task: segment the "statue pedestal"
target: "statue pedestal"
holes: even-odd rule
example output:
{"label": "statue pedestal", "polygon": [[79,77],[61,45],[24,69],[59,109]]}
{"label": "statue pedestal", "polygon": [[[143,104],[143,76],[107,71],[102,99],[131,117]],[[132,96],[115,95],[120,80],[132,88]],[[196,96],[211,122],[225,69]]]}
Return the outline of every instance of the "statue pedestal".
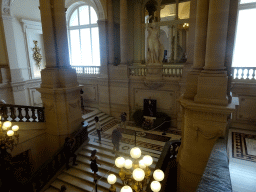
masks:
{"label": "statue pedestal", "polygon": [[146,80],[153,81],[157,81],[162,80],[162,75],[163,67],[162,63],[149,63],[151,64],[147,64],[146,68],[147,68]]}

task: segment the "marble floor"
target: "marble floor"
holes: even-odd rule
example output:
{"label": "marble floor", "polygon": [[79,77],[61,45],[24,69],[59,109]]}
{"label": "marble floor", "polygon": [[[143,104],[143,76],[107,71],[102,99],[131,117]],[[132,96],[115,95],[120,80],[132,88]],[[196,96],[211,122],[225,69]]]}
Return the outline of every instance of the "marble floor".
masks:
{"label": "marble floor", "polygon": [[[249,131],[238,129],[230,129],[229,132],[228,148],[229,158],[229,162],[230,174],[233,192],[255,192],[256,190],[256,155],[255,157],[256,151],[256,139],[255,141],[256,136],[256,132]],[[234,143],[234,138],[235,140],[234,134],[235,134],[239,135],[236,137],[240,137],[239,133],[249,135],[255,138],[243,138],[241,138],[245,140],[240,144],[240,143],[235,146]],[[236,149],[245,155],[241,155],[234,153],[235,148]],[[241,149],[240,147],[241,144]]]}

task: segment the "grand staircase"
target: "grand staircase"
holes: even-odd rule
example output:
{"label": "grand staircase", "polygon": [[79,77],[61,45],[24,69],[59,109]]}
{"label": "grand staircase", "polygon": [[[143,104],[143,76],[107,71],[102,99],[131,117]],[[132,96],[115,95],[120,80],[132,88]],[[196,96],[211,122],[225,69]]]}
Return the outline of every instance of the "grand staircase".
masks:
{"label": "grand staircase", "polygon": [[[95,137],[91,136],[90,133],[95,130],[95,126],[94,117],[98,116],[100,120],[102,126],[117,120],[104,113],[97,110],[95,110],[82,117],[89,123],[88,129],[90,141],[82,146],[77,153],[77,166],[72,166],[69,170],[63,169],[62,171],[55,179],[45,191],[46,192],[58,192],[60,188],[63,184],[67,187],[67,191],[78,192],[91,192],[95,191],[95,185],[93,177],[93,173],[90,168],[90,160],[91,151],[95,149],[97,150],[97,155],[101,164],[99,166],[99,170],[98,174],[99,176],[97,184],[98,191],[107,192],[110,186],[107,181],[108,174],[114,173],[117,177],[117,181],[115,185],[118,192],[123,185],[121,180],[118,175],[119,170],[114,164],[115,158],[116,158],[115,154],[112,154],[112,146],[111,141],[103,138],[101,144],[95,141]],[[153,163],[149,168],[154,169],[160,154],[151,153],[147,149],[147,154],[150,154],[153,158]],[[123,150],[121,149],[117,156],[122,156],[125,158],[131,158],[129,154],[130,150]],[[142,147],[142,154],[145,154]]]}

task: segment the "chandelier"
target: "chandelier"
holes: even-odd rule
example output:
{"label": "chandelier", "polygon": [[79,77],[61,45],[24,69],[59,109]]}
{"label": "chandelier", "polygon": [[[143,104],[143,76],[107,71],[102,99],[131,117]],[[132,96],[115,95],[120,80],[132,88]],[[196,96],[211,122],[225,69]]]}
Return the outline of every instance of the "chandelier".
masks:
{"label": "chandelier", "polygon": [[[19,134],[16,132],[19,130],[19,126],[17,125],[13,125],[12,127],[12,123],[9,121],[2,121],[2,117],[0,115],[0,146],[1,150],[5,150],[10,149],[12,151],[15,145],[16,146],[18,144],[19,140]],[[13,137],[14,135],[14,139]]]}
{"label": "chandelier", "polygon": [[[115,165],[119,168],[120,168],[119,176],[121,179],[124,185],[121,189],[121,192],[132,192],[133,190],[136,192],[141,192],[145,191],[145,187],[146,188],[150,178],[151,172],[151,171],[149,167],[153,162],[153,158],[149,155],[145,155],[143,158],[139,159],[141,156],[141,150],[137,147],[135,147],[131,149],[130,153],[131,157],[135,160],[126,159],[126,160],[122,157],[118,157],[115,161]],[[155,181],[151,182],[150,186],[152,191],[156,192],[160,191],[161,187],[160,180],[161,182],[164,178],[164,174],[162,170],[158,169],[156,169],[153,174]],[[109,191],[113,192],[117,191],[114,185],[117,179],[115,175],[114,174],[110,174],[107,179],[108,183],[112,186],[109,189]]]}

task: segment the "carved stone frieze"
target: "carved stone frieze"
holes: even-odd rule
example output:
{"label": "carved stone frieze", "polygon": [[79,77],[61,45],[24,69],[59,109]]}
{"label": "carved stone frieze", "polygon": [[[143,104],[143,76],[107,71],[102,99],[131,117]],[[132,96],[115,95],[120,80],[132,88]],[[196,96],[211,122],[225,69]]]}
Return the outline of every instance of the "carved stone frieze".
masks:
{"label": "carved stone frieze", "polygon": [[3,10],[3,14],[6,15],[10,15],[10,8],[8,7],[4,7]]}
{"label": "carved stone frieze", "polygon": [[10,1],[12,0],[3,0],[3,6],[10,6]]}
{"label": "carved stone frieze", "polygon": [[151,89],[158,89],[164,86],[164,82],[162,81],[159,82],[155,81],[151,81],[145,80],[144,83],[145,86]]}

